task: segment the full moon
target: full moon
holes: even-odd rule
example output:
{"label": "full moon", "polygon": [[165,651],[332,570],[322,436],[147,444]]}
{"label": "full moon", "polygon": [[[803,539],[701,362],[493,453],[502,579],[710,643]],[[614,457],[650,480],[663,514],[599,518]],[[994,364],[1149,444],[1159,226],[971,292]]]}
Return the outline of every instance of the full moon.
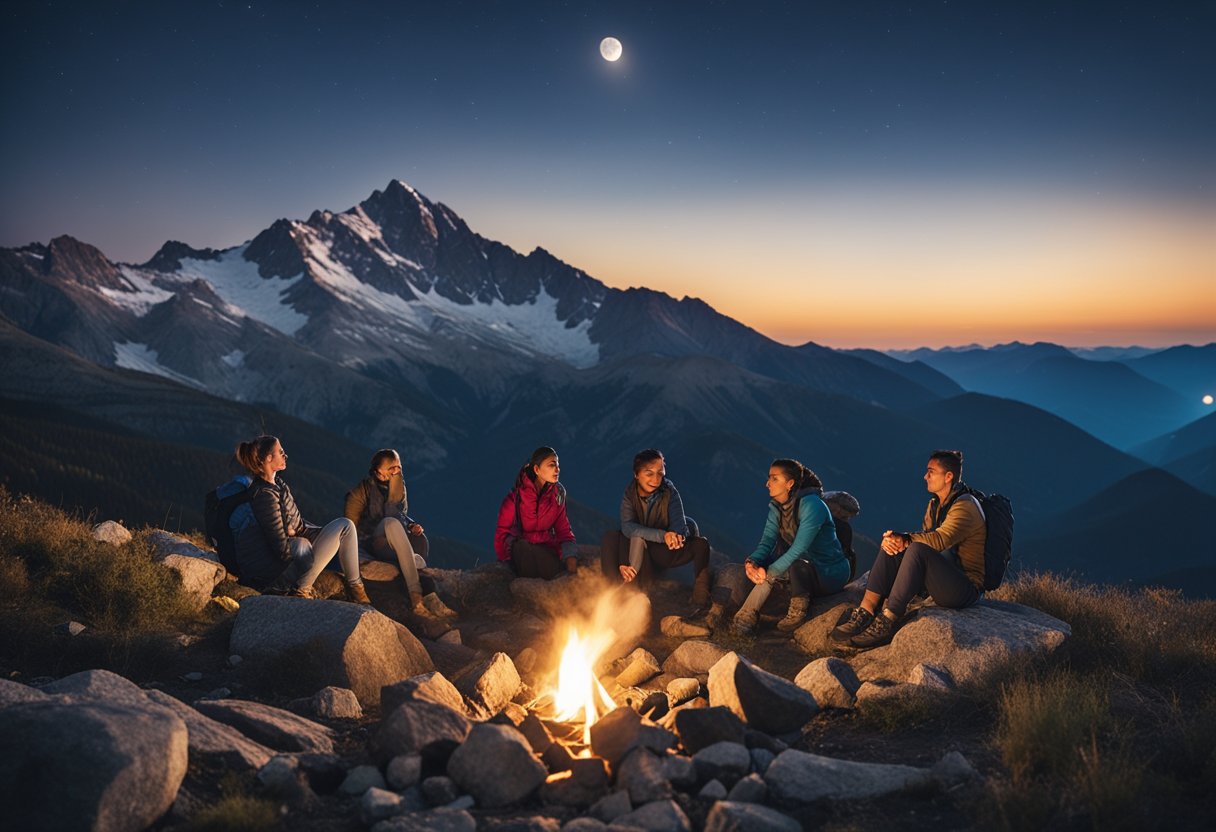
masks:
{"label": "full moon", "polygon": [[615,62],[621,57],[623,49],[621,43],[617,38],[609,36],[604,38],[600,44],[600,53],[605,60],[611,62]]}
{"label": "full moon", "polygon": [[1203,404],[1208,405],[1212,405],[1214,401],[1212,394],[1208,394],[1203,396],[1202,400]]}

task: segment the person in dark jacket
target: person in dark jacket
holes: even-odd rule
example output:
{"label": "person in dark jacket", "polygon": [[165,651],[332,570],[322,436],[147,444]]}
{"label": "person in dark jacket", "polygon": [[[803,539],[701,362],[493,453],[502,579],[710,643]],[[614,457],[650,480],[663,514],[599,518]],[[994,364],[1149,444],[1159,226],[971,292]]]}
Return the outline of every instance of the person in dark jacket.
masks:
{"label": "person in dark jacket", "polygon": [[755,550],[745,561],[746,574],[755,586],[734,618],[731,629],[743,636],[755,628],[760,610],[777,581],[789,579],[791,597],[787,615],[778,624],[778,630],[791,633],[804,620],[812,596],[831,594],[840,591],[849,579],[850,567],[840,544],[830,510],[821,497],[822,483],[816,474],[796,460],[783,458],[772,461],[766,483],[770,497],[768,517],[760,540]]}
{"label": "person in dark jacket", "polygon": [[425,557],[430,548],[422,525],[408,515],[408,501],[400,455],[394,449],[382,449],[373,454],[368,475],[346,494],[344,515],[356,525],[360,547],[375,559],[398,564],[409,596],[413,613],[420,619],[427,620],[456,617],[436,595],[434,581],[418,571],[426,566]]}
{"label": "person in dark jacket", "polygon": [[567,516],[565,488],[559,483],[560,467],[557,452],[552,448],[543,446],[536,449],[519,471],[512,489],[503,500],[500,506],[494,544],[498,561],[509,563],[517,576],[552,579],[566,572],[577,573],[576,541]]}
{"label": "person in dark jacket", "polygon": [[666,475],[665,459],[658,449],[646,449],[635,455],[633,462],[634,477],[626,487],[620,506],[620,529],[607,532],[601,544],[601,569],[610,583],[637,581],[642,588],[648,586],[656,573],[690,563],[694,564],[693,607],[704,607],[709,601],[709,541],[699,535],[695,522],[686,516],[679,492]]}
{"label": "person in dark jacket", "polygon": [[345,518],[336,519],[323,527],[308,523],[302,517],[287,483],[277,478],[277,473],[286,468],[287,455],[276,436],[263,435],[237,445],[236,456],[255,478],[249,487],[252,521],[239,531],[236,543],[236,554],[242,583],[257,589],[285,590],[288,595],[315,599],[314,580],[337,554],[346,580],[347,599],[356,603],[370,604],[360,578],[355,524]]}

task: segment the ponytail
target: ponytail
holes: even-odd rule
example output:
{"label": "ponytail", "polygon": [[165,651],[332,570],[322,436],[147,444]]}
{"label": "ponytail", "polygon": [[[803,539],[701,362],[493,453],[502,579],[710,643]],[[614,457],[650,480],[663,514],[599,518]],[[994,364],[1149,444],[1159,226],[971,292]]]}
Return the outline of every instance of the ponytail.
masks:
{"label": "ponytail", "polygon": [[786,477],[794,481],[794,490],[798,491],[807,488],[812,488],[822,490],[823,486],[821,479],[810,469],[797,460],[789,458],[774,459],[770,466],[781,470]]}
{"label": "ponytail", "polygon": [[533,451],[528,460],[521,468],[519,473],[516,478],[516,485],[520,478],[525,475],[535,483],[536,477],[534,467],[539,465],[549,458],[557,456],[557,452],[553,448],[546,446],[540,446]]}
{"label": "ponytail", "polygon": [[262,464],[272,451],[275,444],[279,441],[276,436],[262,434],[249,441],[239,443],[235,450],[236,459],[253,474],[260,474]]}

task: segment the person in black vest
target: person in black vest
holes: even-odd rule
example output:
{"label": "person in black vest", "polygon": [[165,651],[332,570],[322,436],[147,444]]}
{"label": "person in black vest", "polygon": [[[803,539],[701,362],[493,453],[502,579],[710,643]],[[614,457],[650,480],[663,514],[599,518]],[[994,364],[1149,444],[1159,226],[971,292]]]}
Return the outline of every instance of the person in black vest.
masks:
{"label": "person in black vest", "polygon": [[647,587],[658,572],[692,563],[694,568],[693,607],[706,607],[709,601],[709,541],[699,535],[695,522],[685,515],[682,500],[675,486],[666,476],[665,459],[659,450],[651,448],[639,452],[633,459],[633,478],[625,489],[620,506],[620,529],[609,531],[603,539],[601,547],[601,568],[608,581],[637,582],[640,587]]}

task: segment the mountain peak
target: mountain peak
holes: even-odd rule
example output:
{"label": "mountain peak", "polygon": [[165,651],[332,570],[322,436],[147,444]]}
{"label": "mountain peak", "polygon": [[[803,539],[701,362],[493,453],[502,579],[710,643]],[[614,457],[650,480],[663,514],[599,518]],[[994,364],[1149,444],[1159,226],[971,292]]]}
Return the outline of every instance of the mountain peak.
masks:
{"label": "mountain peak", "polygon": [[145,263],[141,267],[163,272],[173,272],[181,269],[181,259],[189,259],[209,261],[216,260],[220,257],[220,252],[212,248],[196,249],[180,241],[169,240]]}
{"label": "mountain peak", "polygon": [[117,269],[97,248],[67,235],[62,235],[49,241],[45,264],[46,273],[54,277],[91,287],[124,290],[130,290],[130,286]]}

